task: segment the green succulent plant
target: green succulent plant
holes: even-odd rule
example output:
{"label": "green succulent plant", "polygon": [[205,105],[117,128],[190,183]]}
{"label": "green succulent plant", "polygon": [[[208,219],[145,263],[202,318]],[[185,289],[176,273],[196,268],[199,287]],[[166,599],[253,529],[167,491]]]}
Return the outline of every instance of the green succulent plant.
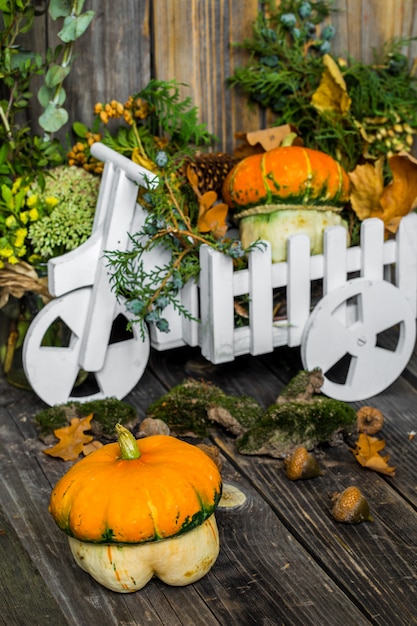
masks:
{"label": "green succulent plant", "polygon": [[65,166],[59,166],[50,170],[49,175],[46,179],[44,191],[37,190],[42,197],[54,197],[57,201],[55,206],[50,213],[30,225],[28,234],[33,250],[44,261],[76,248],[84,242],[91,234],[100,183],[100,178],[80,168]]}

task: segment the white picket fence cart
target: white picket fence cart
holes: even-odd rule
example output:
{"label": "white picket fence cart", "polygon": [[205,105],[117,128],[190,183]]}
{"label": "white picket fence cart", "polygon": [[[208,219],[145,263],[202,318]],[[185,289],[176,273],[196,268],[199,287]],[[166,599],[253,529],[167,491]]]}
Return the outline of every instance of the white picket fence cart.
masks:
{"label": "white picket fence cart", "polygon": [[[127,249],[130,233],[138,232],[146,213],[137,203],[137,185],[153,186],[156,182],[151,173],[98,142],[92,146],[92,153],[105,164],[91,237],[77,249],[50,261],[48,269],[49,289],[54,298],[35,318],[28,331],[23,351],[25,373],[34,391],[48,404],[113,397],[122,399],[136,386],[145,371],[151,349],[164,350],[186,345],[199,346],[204,357],[215,364],[227,362],[242,354],[262,355],[279,346],[300,347],[303,367],[309,370],[319,366],[324,374],[323,394],[345,401],[361,400],[378,394],[396,380],[408,363],[415,346],[417,303],[417,215],[413,213],[402,219],[396,239],[384,241],[384,222],[374,218],[362,222],[360,246],[347,248],[345,228],[338,226],[328,228],[324,235],[324,254],[311,256],[308,235],[299,234],[289,238],[287,262],[272,264],[270,246],[250,252],[248,269],[235,272],[230,258],[206,246],[200,248],[201,271],[198,284],[190,282],[180,292],[181,301],[195,319],[187,319],[171,308],[166,312],[170,327],[170,333],[162,333],[151,323],[144,340],[135,324],[132,334],[122,341],[110,342],[114,320],[121,315],[128,319],[129,313],[113,294],[103,252],[107,250]],[[42,346],[44,335],[55,320],[62,320],[72,333],[68,345],[57,347]],[[73,388],[80,371],[94,373],[98,390],[84,397],[73,396]],[[249,299],[249,322],[247,326],[235,327],[234,303],[242,295]],[[285,290],[286,319],[273,321],[273,294],[280,288]],[[164,251],[153,250],[146,259],[150,265],[164,265]],[[343,381],[335,380],[332,373],[340,362],[347,363]],[[318,302],[312,306],[312,287],[318,280],[322,290]],[[395,342],[384,344],[380,338],[395,330]]]}

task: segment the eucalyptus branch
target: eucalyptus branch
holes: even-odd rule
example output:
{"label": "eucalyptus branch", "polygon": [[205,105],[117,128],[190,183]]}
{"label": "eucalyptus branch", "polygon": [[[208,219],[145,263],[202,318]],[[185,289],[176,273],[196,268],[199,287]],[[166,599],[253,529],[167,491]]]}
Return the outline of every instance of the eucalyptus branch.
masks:
{"label": "eucalyptus branch", "polygon": [[39,125],[48,133],[56,132],[65,125],[68,120],[68,113],[63,107],[65,100],[65,92],[63,88],[63,83],[70,71],[73,55],[74,42],[85,32],[94,16],[94,11],[80,12],[83,3],[79,4],[78,0],[73,0],[69,3],[64,3],[59,0],[50,0],[49,13],[52,19],[64,18],[63,27],[58,35],[64,45],[62,59],[60,64],[55,63],[50,66],[45,77],[45,85],[39,90],[39,99],[45,110],[39,118]]}

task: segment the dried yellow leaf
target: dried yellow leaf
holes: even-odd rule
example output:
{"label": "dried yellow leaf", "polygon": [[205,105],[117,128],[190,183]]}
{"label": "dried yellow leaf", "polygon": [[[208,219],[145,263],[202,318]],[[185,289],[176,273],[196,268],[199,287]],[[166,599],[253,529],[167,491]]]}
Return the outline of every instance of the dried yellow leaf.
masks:
{"label": "dried yellow leaf", "polygon": [[193,188],[198,190],[198,183],[199,183],[197,174],[193,167],[190,166],[192,165],[188,165],[187,168],[186,172],[187,178],[190,184]]}
{"label": "dried yellow leaf", "polygon": [[351,103],[351,99],[348,94],[346,84],[344,79],[337,64],[329,54],[324,54],[323,61],[325,67],[320,84],[316,91],[312,97],[312,104],[319,112],[332,111],[340,114],[344,114],[350,109]]}
{"label": "dried yellow leaf", "polygon": [[157,172],[157,168],[154,162],[145,155],[141,154],[140,150],[136,146],[133,150],[131,157],[132,161],[141,166],[153,172]]}
{"label": "dried yellow leaf", "polygon": [[352,450],[356,459],[362,466],[382,474],[393,476],[395,475],[395,468],[388,465],[389,455],[383,457],[379,453],[385,446],[385,441],[362,433],[360,433],[358,440],[356,444],[356,448]]}
{"label": "dried yellow leaf", "polygon": [[348,174],[351,182],[351,191],[350,198],[352,207],[359,219],[363,220],[370,217],[382,217],[382,208],[380,202],[384,187],[383,176],[383,160],[379,159],[373,164],[366,163],[366,164],[357,166],[353,171]]}
{"label": "dried yellow leaf", "polygon": [[214,204],[217,200],[217,195],[215,191],[211,190],[206,192],[199,198],[199,216],[200,216],[213,206]]}
{"label": "dried yellow leaf", "polygon": [[197,227],[200,232],[211,232],[216,239],[221,239],[227,233],[227,225],[226,220],[229,207],[224,203],[219,203],[207,208],[201,205],[200,206],[200,212]]}

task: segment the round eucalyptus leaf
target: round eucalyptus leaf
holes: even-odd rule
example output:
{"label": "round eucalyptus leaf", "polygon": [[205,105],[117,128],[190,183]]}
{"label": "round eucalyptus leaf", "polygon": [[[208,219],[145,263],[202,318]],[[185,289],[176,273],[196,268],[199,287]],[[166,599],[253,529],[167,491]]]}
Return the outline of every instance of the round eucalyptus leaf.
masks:
{"label": "round eucalyptus leaf", "polygon": [[66,66],[65,68],[59,65],[52,65],[46,74],[45,79],[45,83],[47,87],[52,88],[57,86],[58,84],[62,83],[65,78],[70,72],[70,65]]}
{"label": "round eucalyptus leaf", "polygon": [[43,113],[39,118],[39,123],[42,128],[46,131],[51,133],[56,132],[62,128],[66,124],[68,120],[68,113],[65,109],[49,104],[45,109]]}
{"label": "round eucalyptus leaf", "polygon": [[74,16],[72,15],[65,18],[62,30],[57,34],[63,42],[67,43],[74,41],[78,38],[85,32],[92,20],[94,16],[94,11],[88,11],[83,14],[78,16]]}
{"label": "round eucalyptus leaf", "polygon": [[37,97],[39,102],[42,106],[42,107],[46,108],[49,103],[53,100],[54,95],[54,91],[53,89],[46,86],[47,85],[42,85],[39,90],[37,94]]}
{"label": "round eucalyptus leaf", "polygon": [[58,93],[55,93],[54,98],[54,104],[57,106],[61,107],[64,103],[66,99],[66,93],[63,87],[61,86],[58,91]]}
{"label": "round eucalyptus leaf", "polygon": [[49,13],[52,19],[54,20],[61,17],[68,17],[71,13],[71,0],[50,0],[49,7]]}

